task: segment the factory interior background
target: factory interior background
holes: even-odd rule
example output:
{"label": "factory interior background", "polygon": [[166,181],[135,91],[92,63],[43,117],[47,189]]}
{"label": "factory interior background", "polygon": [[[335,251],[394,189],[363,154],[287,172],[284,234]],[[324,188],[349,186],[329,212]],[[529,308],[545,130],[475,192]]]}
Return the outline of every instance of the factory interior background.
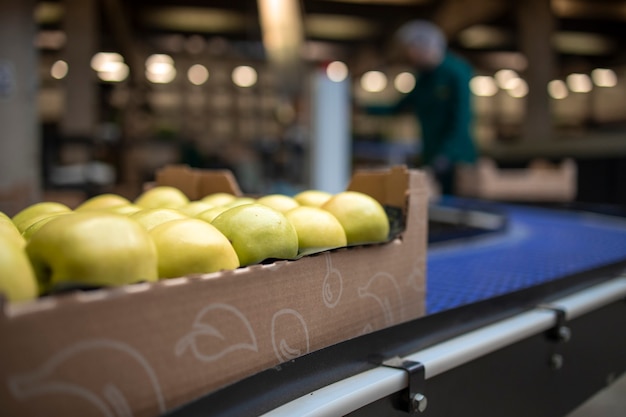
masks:
{"label": "factory interior background", "polygon": [[[576,161],[576,202],[625,206],[626,152],[626,54],[621,46],[626,26],[626,5],[619,1],[566,0],[511,2],[484,0],[303,1],[271,11],[271,1],[171,1],[67,0],[63,1],[9,1],[0,6],[3,58],[0,64],[0,120],[3,127],[0,193],[4,210],[10,212],[44,195],[73,202],[104,191],[134,197],[159,167],[172,163],[184,163],[197,168],[231,168],[245,193],[294,192],[315,186],[315,160],[333,156],[313,154],[318,126],[336,122],[315,120],[315,110],[322,98],[316,96],[321,77],[343,85],[338,100],[323,102],[344,117],[336,129],[348,151],[345,158],[346,170],[401,164],[415,165],[420,153],[420,126],[412,115],[374,116],[362,110],[368,105],[391,103],[412,89],[415,80],[393,43],[393,32],[405,21],[419,17],[437,22],[447,35],[450,49],[470,61],[476,74],[471,83],[475,138],[481,157],[491,158],[499,167],[525,168],[538,159],[558,164],[567,159]],[[290,36],[271,38],[271,20]]]}

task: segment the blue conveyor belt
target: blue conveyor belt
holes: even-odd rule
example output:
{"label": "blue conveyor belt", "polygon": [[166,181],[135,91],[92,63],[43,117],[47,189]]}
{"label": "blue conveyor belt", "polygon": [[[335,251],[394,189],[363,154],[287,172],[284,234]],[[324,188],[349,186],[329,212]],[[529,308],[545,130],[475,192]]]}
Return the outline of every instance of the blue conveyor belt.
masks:
{"label": "blue conveyor belt", "polygon": [[463,241],[429,246],[427,266],[427,312],[431,314],[545,283],[569,275],[621,261],[626,260],[626,219],[584,212],[563,211],[529,206],[498,205],[498,210],[508,217],[508,226],[504,231]]}

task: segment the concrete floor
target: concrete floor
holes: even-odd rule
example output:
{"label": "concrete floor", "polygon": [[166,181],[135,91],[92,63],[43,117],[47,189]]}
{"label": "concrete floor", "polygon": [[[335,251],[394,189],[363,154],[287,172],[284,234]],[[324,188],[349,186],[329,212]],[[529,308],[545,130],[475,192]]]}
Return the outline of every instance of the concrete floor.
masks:
{"label": "concrete floor", "polygon": [[624,375],[606,388],[595,395],[573,412],[566,416],[568,417],[626,417],[626,375]]}

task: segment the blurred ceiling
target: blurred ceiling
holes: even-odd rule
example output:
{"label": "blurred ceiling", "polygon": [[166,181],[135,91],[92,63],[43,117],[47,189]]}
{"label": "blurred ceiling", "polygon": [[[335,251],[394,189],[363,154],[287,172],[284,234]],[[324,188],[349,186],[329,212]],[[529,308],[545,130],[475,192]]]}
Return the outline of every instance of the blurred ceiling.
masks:
{"label": "blurred ceiling", "polygon": [[[393,33],[403,23],[416,17],[435,20],[447,33],[453,48],[470,56],[499,53],[515,54],[518,50],[517,10],[531,0],[504,1],[500,0],[299,0],[301,23],[307,58],[320,60],[347,57],[367,49],[387,54]],[[263,48],[249,47],[262,41],[262,30],[259,17],[259,5],[262,0],[98,0],[101,11],[101,47],[105,49],[136,51],[140,42],[146,48],[179,47],[188,47],[193,53],[193,39],[211,47],[214,51],[228,49],[237,44],[247,43],[248,47],[242,52],[254,56],[263,56]],[[552,42],[562,66],[614,66],[626,64],[626,53],[621,44],[626,37],[626,0],[548,0],[553,11],[555,32]],[[36,16],[41,28],[52,29],[62,27],[64,1],[39,1]]]}

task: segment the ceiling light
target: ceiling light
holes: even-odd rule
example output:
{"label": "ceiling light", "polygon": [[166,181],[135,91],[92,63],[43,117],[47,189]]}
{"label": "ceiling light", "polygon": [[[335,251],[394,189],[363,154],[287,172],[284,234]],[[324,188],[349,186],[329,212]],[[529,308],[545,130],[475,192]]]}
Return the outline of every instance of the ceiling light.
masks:
{"label": "ceiling light", "polygon": [[567,85],[572,92],[583,93],[589,93],[592,89],[592,83],[590,78],[587,74],[577,73],[573,73],[568,75],[566,79]]}
{"label": "ceiling light", "polygon": [[580,0],[551,0],[551,7],[555,15],[560,18],[577,19],[612,19],[623,20],[626,16],[626,6],[623,1],[591,2]]}
{"label": "ceiling light", "polygon": [[498,88],[495,81],[493,77],[489,76],[474,76],[470,81],[470,89],[474,95],[484,97],[489,97],[494,96],[498,92]]}
{"label": "ceiling light", "polygon": [[494,74],[494,76],[498,86],[501,88],[506,89],[507,84],[511,83],[511,80],[519,78],[517,72],[511,69],[501,69]]}
{"label": "ceiling light", "polygon": [[129,68],[127,64],[125,64],[124,59],[119,53],[111,52],[99,52],[94,55],[91,60],[90,65],[98,74],[100,80],[108,82],[120,82],[126,79],[129,73]]}
{"label": "ceiling light", "polygon": [[280,64],[299,60],[300,49],[303,39],[302,16],[298,0],[257,0],[262,31],[263,44],[268,54],[270,60]]}
{"label": "ceiling light", "polygon": [[174,61],[171,56],[164,54],[153,54],[146,59],[146,70],[145,75],[148,80],[153,83],[164,84],[169,83],[174,80],[177,72],[174,66]]}
{"label": "ceiling light", "polygon": [[155,69],[164,64],[172,66],[174,62],[172,57],[166,54],[153,54],[148,57],[145,64],[147,68],[154,67]]}
{"label": "ceiling light", "polygon": [[58,61],[54,62],[51,68],[51,76],[54,78],[59,80],[64,78],[67,74],[69,69],[68,65],[65,61],[61,60],[56,60]]}
{"label": "ceiling light", "polygon": [[340,61],[332,61],[326,68],[326,75],[331,81],[338,82],[344,81],[348,76],[348,68],[346,64]]}
{"label": "ceiling light", "polygon": [[502,83],[502,88],[505,90],[513,90],[519,86],[520,84],[524,82],[521,78],[517,77],[513,78],[511,78]]}
{"label": "ceiling light", "polygon": [[528,93],[528,85],[524,79],[518,78],[515,82],[513,87],[507,90],[508,94],[512,97],[516,98],[520,98],[525,97]]}
{"label": "ceiling light", "polygon": [[249,66],[238,66],[233,70],[232,75],[232,80],[234,84],[240,87],[250,87],[256,84],[258,76],[256,70]]}
{"label": "ceiling light", "polygon": [[190,67],[187,73],[187,76],[190,82],[195,85],[200,85],[205,84],[209,77],[209,72],[206,67],[200,64],[195,64]]}
{"label": "ceiling light", "polygon": [[458,37],[459,41],[464,47],[471,48],[477,48],[486,49],[502,47],[511,43],[511,36],[504,30],[495,27],[483,25],[475,25],[461,32]]}
{"label": "ceiling light", "polygon": [[566,98],[569,95],[567,87],[564,81],[560,80],[553,80],[548,83],[548,92],[551,97],[558,100]]}
{"label": "ceiling light", "polygon": [[596,68],[591,73],[591,77],[595,85],[599,87],[613,87],[617,85],[617,77],[614,71],[610,69],[600,68]]}
{"label": "ceiling light", "polygon": [[387,76],[383,72],[379,71],[367,71],[361,78],[360,83],[363,90],[370,92],[378,92],[382,91],[386,88],[387,84]]}
{"label": "ceiling light", "polygon": [[412,73],[408,72],[402,72],[397,74],[394,80],[394,86],[396,90],[402,93],[407,93],[413,90],[415,86],[416,81],[415,77]]}
{"label": "ceiling light", "polygon": [[337,40],[358,40],[376,35],[380,29],[378,25],[365,19],[353,16],[322,14],[307,14],[304,20],[304,26],[308,38],[328,39]]}
{"label": "ceiling light", "polygon": [[63,17],[64,13],[64,7],[63,3],[59,2],[47,1],[43,1],[38,3],[35,7],[34,12],[34,18],[35,22],[39,25],[51,25],[60,22]]}
{"label": "ceiling light", "polygon": [[616,48],[611,40],[604,36],[598,34],[585,32],[567,32],[563,31],[555,34],[553,38],[553,45],[559,52],[569,54],[595,56],[609,54]]}
{"label": "ceiling light", "polygon": [[142,13],[142,19],[148,25],[162,29],[180,32],[211,33],[215,33],[234,32],[247,29],[244,12],[221,10],[219,8],[201,7],[188,7],[172,6],[170,7],[154,7]]}
{"label": "ceiling light", "polygon": [[100,71],[106,70],[107,66],[111,63],[117,63],[124,62],[124,58],[119,53],[111,52],[99,52],[94,55],[91,60],[90,64],[92,69],[99,72]]}
{"label": "ceiling light", "polygon": [[153,72],[146,69],[145,75],[148,80],[153,83],[158,84],[165,84],[169,83],[173,81],[177,73],[175,67],[169,67],[168,71],[160,72]]}
{"label": "ceiling light", "polygon": [[128,77],[129,71],[129,67],[123,62],[110,61],[101,67],[101,71],[98,71],[98,76],[102,81],[111,82],[120,82],[124,80]]}

